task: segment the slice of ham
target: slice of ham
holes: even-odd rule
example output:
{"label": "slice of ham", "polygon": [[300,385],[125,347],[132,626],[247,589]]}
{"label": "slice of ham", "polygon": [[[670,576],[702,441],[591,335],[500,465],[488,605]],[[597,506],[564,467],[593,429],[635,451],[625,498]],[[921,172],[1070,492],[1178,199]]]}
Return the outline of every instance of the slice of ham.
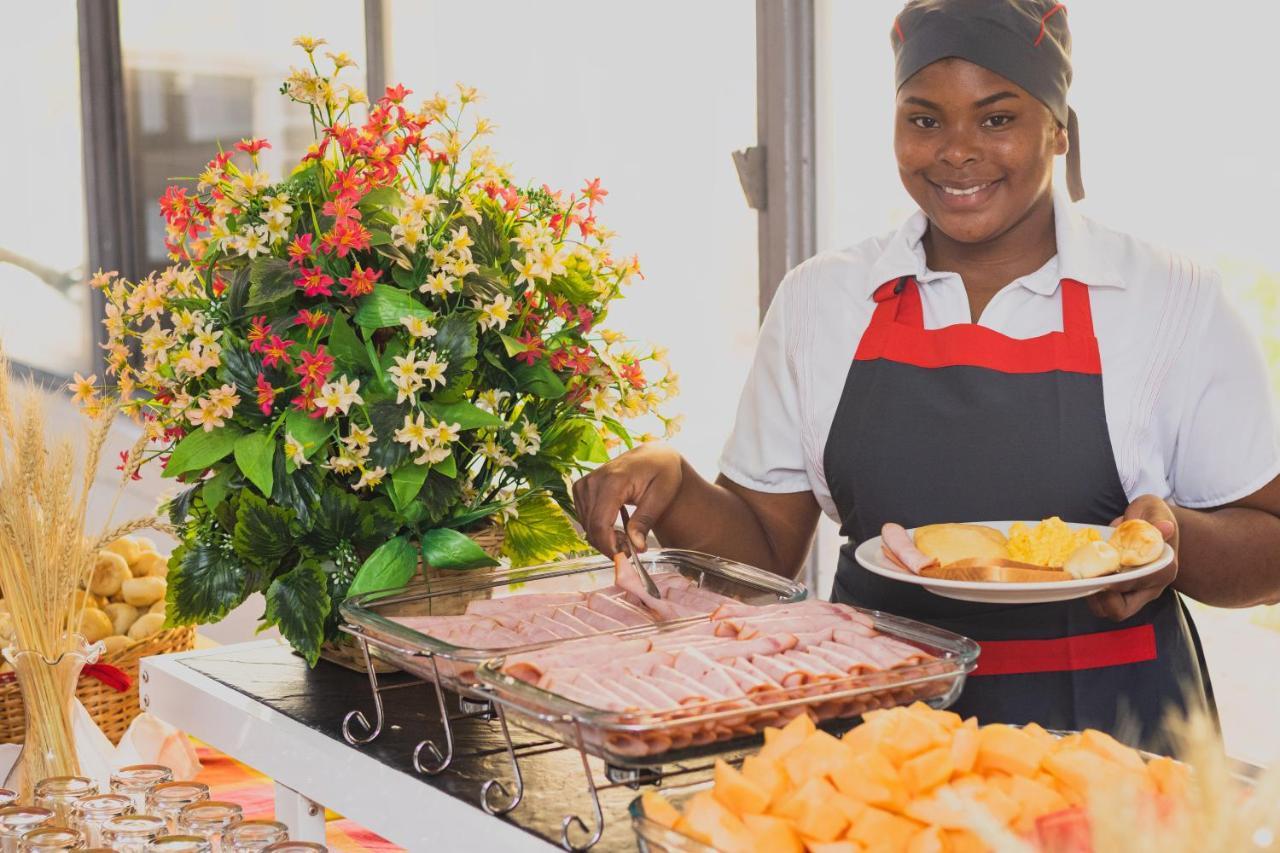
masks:
{"label": "slice of ham", "polygon": [[891,522],[883,525],[881,534],[882,552],[896,565],[914,574],[920,574],[923,569],[939,566],[939,561],[935,558],[929,557],[916,547],[909,533],[900,525]]}
{"label": "slice of ham", "polygon": [[601,592],[594,592],[587,595],[586,605],[592,610],[610,617],[628,627],[637,627],[653,623],[652,619],[646,612],[624,600],[618,595],[611,595]]}
{"label": "slice of ham", "polygon": [[490,599],[477,599],[468,603],[466,610],[467,615],[487,615],[519,613],[546,606],[554,606],[579,603],[585,599],[584,593],[570,592],[566,593],[530,593]]}
{"label": "slice of ham", "polygon": [[569,612],[580,621],[598,632],[619,630],[628,627],[625,623],[606,614],[584,605],[572,607]]}

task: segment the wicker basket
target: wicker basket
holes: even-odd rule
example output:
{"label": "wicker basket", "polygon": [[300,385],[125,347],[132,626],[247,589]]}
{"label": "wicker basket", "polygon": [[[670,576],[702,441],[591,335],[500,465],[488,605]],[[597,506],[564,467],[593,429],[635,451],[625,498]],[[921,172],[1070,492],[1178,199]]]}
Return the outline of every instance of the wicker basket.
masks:
{"label": "wicker basket", "polygon": [[[320,658],[361,673],[366,672],[363,656],[359,646],[345,634],[337,642],[327,642],[321,647]],[[502,526],[494,524],[467,535],[487,554],[497,560],[501,555],[501,550],[505,537],[505,530]],[[457,577],[459,570],[441,570],[428,565],[421,566],[424,577],[429,581],[439,578]],[[377,673],[395,672],[395,668],[375,658],[372,666]],[[485,571],[483,568],[470,571]]]}
{"label": "wicker basket", "polygon": [[[144,657],[190,650],[194,646],[195,628],[189,626],[162,631],[114,655],[103,658],[98,663],[112,665],[126,673],[131,679],[131,685],[126,691],[117,691],[92,677],[81,676],[77,689],[77,695],[93,719],[112,743],[117,743],[140,710],[138,696],[139,662]],[[0,743],[21,743],[25,734],[25,717],[20,689],[15,680],[0,684]]]}

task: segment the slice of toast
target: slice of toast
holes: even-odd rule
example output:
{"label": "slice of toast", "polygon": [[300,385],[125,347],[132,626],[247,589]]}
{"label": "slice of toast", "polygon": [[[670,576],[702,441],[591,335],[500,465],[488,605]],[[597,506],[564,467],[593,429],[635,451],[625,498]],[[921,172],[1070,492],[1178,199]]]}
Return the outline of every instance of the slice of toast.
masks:
{"label": "slice of toast", "polygon": [[1068,581],[1074,578],[1067,572],[1004,558],[969,558],[955,561],[944,566],[924,569],[921,573],[925,577],[974,582],[990,582],[1023,583]]}

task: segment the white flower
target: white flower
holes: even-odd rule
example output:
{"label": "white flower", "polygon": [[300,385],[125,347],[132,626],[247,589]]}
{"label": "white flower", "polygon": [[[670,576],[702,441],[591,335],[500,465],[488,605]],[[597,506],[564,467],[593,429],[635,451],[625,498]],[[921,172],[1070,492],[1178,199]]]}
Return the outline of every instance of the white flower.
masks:
{"label": "white flower", "polygon": [[332,457],[326,462],[325,467],[339,474],[345,474],[355,470],[362,462],[361,458],[353,455],[344,448],[340,453]]}
{"label": "white flower", "polygon": [[567,270],[565,263],[567,255],[562,249],[547,247],[536,257],[535,274],[541,277],[549,278],[555,275],[563,275]]}
{"label": "white flower", "polygon": [[345,447],[354,452],[362,452],[367,454],[370,445],[377,440],[371,428],[363,428],[352,422],[348,435],[340,439]]}
{"label": "white flower", "polygon": [[672,438],[679,432],[683,425],[684,415],[677,415],[668,419],[664,419],[664,437],[668,439]]}
{"label": "white flower", "polygon": [[523,260],[512,260],[512,266],[518,275],[513,283],[516,287],[525,282],[534,283],[534,279],[538,277],[536,261],[527,255]]}
{"label": "white flower", "polygon": [[410,335],[416,339],[428,339],[437,335],[437,330],[433,327],[423,318],[414,316],[406,316],[400,318],[400,322],[408,331]]}
{"label": "white flower", "polygon": [[586,404],[593,412],[597,418],[601,418],[614,415],[618,397],[615,391],[607,386],[598,386],[589,393]]}
{"label": "white flower", "polygon": [[535,425],[525,418],[518,433],[513,436],[513,444],[517,455],[535,455],[540,451],[541,441],[541,436]]}
{"label": "white flower", "polygon": [[299,441],[290,433],[286,430],[284,446],[284,451],[287,457],[292,461],[295,466],[300,467],[309,464],[303,444]]}
{"label": "white flower", "polygon": [[447,295],[453,291],[454,277],[445,272],[438,272],[429,276],[426,282],[418,287],[419,292],[428,293],[441,296]]}
{"label": "white flower", "polygon": [[239,236],[237,249],[240,254],[245,255],[252,259],[261,254],[266,254],[268,250],[269,237],[265,226],[247,226]]}
{"label": "white flower", "polygon": [[416,419],[409,415],[405,414],[403,427],[395,432],[394,438],[397,442],[408,445],[411,452],[425,450],[431,445],[433,436],[431,430],[426,426],[425,416],[422,412],[418,412]]}
{"label": "white flower", "polygon": [[500,467],[510,467],[514,465],[514,460],[498,442],[494,435],[488,435],[477,449],[480,454]]}
{"label": "white flower", "polygon": [[367,470],[363,470],[360,478],[354,486],[354,490],[372,489],[381,483],[387,472],[384,467],[380,466]]}
{"label": "white flower", "polygon": [[511,394],[505,390],[493,389],[488,389],[477,394],[474,402],[477,407],[490,413],[495,413],[497,409],[505,399],[509,398]]}
{"label": "white flower", "polygon": [[451,455],[451,451],[448,447],[439,445],[432,445],[423,453],[414,459],[415,463],[421,465],[433,465],[441,463]]}
{"label": "white flower", "polygon": [[344,374],[337,381],[329,382],[322,386],[316,400],[317,405],[323,409],[326,417],[331,417],[339,411],[344,415],[348,414],[351,405],[361,405],[364,401],[358,392],[360,381],[348,379]]}
{"label": "white flower", "polygon": [[461,225],[452,232],[451,237],[447,245],[449,251],[460,253],[470,248],[474,243],[468,232],[467,226]]}
{"label": "white flower", "polygon": [[454,423],[450,424],[436,420],[434,423],[434,437],[436,442],[442,446],[446,446],[457,440],[460,436],[461,428],[460,423]]}
{"label": "white flower", "polygon": [[436,384],[445,384],[445,372],[448,367],[448,361],[438,360],[436,352],[431,352],[425,361],[419,362],[422,380],[430,384],[431,389],[435,390]]}
{"label": "white flower", "polygon": [[482,312],[478,322],[482,331],[486,331],[492,327],[500,330],[506,326],[510,320],[512,303],[511,297],[499,294],[495,298],[493,302],[487,305],[482,305],[477,299],[476,306]]}

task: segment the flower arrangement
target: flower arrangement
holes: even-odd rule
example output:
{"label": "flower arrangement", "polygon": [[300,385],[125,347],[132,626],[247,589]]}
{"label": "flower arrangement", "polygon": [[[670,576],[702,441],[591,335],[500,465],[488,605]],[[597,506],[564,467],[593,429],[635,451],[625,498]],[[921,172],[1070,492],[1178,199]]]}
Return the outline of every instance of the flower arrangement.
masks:
{"label": "flower arrangement", "polygon": [[281,93],[310,110],[317,140],[287,178],[273,182],[257,165],[266,140],[244,140],[213,157],[193,188],[170,187],[160,200],[172,265],[135,283],[101,272],[90,282],[105,293],[110,393],[77,376],[72,389],[90,410],[114,404],[143,421],[164,474],[187,485],[168,506],[182,539],[170,566],[167,606],[171,625],[218,620],[256,591],[266,595],[265,618],[312,662],[337,629],[336,606],[352,593],[406,584],[422,562],[439,569],[469,569],[496,564],[467,534],[497,522],[504,527],[503,555],[518,567],[583,548],[567,515],[567,477],[635,440],[621,420],[655,414],[671,432],[678,423],[658,411],[678,385],[662,350],[630,344],[621,334],[600,328],[609,305],[640,272],[636,258],[616,259],[596,214],[607,193],[596,178],[575,194],[519,186],[480,141],[493,127],[483,118],[462,124],[477,92],[461,85],[454,100],[437,95],[413,110],[404,86],[389,87],[375,103],[338,77],[352,62],[344,53],[327,53],[333,71],[321,73],[316,54],[323,40],[299,38],[309,64],[286,79]]}

